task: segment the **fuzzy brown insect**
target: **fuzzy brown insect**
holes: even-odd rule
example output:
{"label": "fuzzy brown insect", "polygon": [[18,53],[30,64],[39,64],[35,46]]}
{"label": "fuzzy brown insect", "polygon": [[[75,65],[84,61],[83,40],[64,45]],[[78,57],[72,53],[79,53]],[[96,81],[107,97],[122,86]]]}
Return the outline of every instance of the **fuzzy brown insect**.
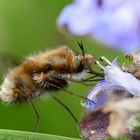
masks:
{"label": "fuzzy brown insect", "polygon": [[[92,63],[93,65],[96,61],[95,57],[91,55],[85,54],[84,48],[82,43],[78,43],[82,51],[82,53],[76,53],[67,47],[63,46],[56,49],[40,53],[26,58],[26,60],[24,61],[18,66],[10,70],[1,86],[0,95],[0,97],[4,102],[11,103],[21,102],[28,101],[31,103],[36,115],[37,119],[35,124],[34,125],[33,129],[34,131],[38,123],[39,117],[39,115],[33,103],[33,99],[35,99],[41,95],[45,93],[49,93],[54,90],[63,90],[69,93],[70,94],[74,94],[64,88],[69,84],[70,81],[80,82],[80,81],[84,76],[84,74],[88,72],[93,74],[95,75],[91,78],[98,76],[98,74],[91,69]],[[73,114],[62,102],[52,95],[53,98],[58,102],[71,114],[75,121],[77,121]],[[84,83],[87,80],[83,80]],[[75,95],[81,97],[83,96],[77,95]]]}

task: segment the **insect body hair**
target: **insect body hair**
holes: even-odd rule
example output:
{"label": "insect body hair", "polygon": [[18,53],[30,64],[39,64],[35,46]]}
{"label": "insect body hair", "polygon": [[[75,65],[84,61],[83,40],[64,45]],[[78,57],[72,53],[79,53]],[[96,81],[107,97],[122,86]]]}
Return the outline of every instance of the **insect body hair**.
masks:
{"label": "insect body hair", "polygon": [[1,99],[5,102],[11,103],[12,102],[19,102],[26,101],[37,98],[39,96],[45,92],[49,92],[53,90],[57,90],[63,88],[68,85],[69,82],[68,79],[74,79],[78,77],[80,74],[80,78],[82,78],[84,73],[90,70],[91,69],[91,65],[95,63],[96,59],[91,55],[76,53],[67,47],[64,47],[64,46],[59,48],[52,50],[40,53],[36,55],[28,57],[18,66],[10,70],[1,86],[0,95]]}

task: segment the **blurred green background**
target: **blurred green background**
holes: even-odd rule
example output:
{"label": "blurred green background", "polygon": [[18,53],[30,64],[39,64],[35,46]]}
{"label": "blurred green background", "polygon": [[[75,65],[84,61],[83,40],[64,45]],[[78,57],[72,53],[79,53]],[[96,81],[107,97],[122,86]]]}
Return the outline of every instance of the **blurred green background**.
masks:
{"label": "blurred green background", "polygon": [[[0,71],[1,83],[5,74],[8,72],[9,68],[13,67],[21,61],[24,57],[47,48],[55,48],[61,45],[67,45],[75,50],[79,49],[77,46],[77,42],[82,40],[88,52],[89,52],[96,56],[104,55],[111,60],[115,57],[120,55],[119,62],[122,62],[123,55],[119,53],[109,49],[105,48],[100,44],[94,41],[92,41],[87,37],[74,37],[68,34],[65,34],[57,30],[56,19],[64,6],[71,2],[70,0],[12,0],[0,0]],[[76,124],[68,113],[58,104],[54,100],[50,98],[46,98],[42,99],[35,100],[36,107],[40,115],[40,120],[37,132],[51,134],[62,135],[72,137],[79,137],[79,133],[78,128]],[[31,131],[34,122],[35,116],[30,104],[26,104],[6,105],[4,103],[0,103],[0,128],[3,129],[20,130],[27,131]],[[84,109],[80,104],[81,99],[69,95],[63,91],[55,93],[58,98],[62,100],[74,113],[76,117],[80,120]],[[78,84],[74,83],[70,85],[69,89],[75,93],[85,96],[92,87],[88,87]]]}

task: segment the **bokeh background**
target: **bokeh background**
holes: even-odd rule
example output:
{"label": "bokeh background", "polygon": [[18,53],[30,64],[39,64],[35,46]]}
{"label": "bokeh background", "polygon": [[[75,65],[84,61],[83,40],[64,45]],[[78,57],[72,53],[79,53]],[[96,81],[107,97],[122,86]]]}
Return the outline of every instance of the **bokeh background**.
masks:
{"label": "bokeh background", "polygon": [[[119,62],[122,62],[123,55],[115,51],[106,48],[102,45],[94,41],[92,41],[87,37],[75,37],[69,34],[65,34],[59,31],[56,25],[56,19],[60,13],[63,7],[73,1],[69,0],[62,0],[58,1],[54,0],[0,0],[0,77],[2,82],[6,73],[7,73],[9,69],[15,66],[20,63],[23,58],[31,54],[33,54],[39,51],[43,51],[49,48],[55,48],[61,45],[67,45],[74,50],[79,50],[77,45],[77,41],[82,41],[84,44],[88,52],[98,57],[99,56],[103,55],[112,60],[114,57],[119,56]],[[78,127],[69,114],[57,103],[53,99],[49,98],[43,98],[35,101],[36,107],[40,115],[40,121],[36,132],[51,134],[67,136],[72,137],[80,137],[79,134]],[[6,129],[27,131],[31,131],[34,123],[35,117],[34,113],[30,104],[25,104],[5,105],[4,103],[0,103],[0,129]],[[54,94],[66,104],[74,113],[76,117],[80,120],[84,109],[80,104],[81,99],[69,95],[63,91],[55,93]],[[85,96],[92,87],[89,87],[78,84],[72,83],[68,89],[79,95]]]}

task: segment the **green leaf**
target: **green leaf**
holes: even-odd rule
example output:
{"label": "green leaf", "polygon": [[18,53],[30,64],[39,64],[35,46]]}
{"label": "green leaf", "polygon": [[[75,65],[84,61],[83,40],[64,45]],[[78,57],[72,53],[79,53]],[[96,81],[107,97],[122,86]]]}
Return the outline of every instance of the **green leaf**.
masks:
{"label": "green leaf", "polygon": [[54,135],[44,134],[32,132],[18,131],[12,130],[8,130],[0,129],[0,140],[79,140],[81,139],[73,138],[66,137]]}

